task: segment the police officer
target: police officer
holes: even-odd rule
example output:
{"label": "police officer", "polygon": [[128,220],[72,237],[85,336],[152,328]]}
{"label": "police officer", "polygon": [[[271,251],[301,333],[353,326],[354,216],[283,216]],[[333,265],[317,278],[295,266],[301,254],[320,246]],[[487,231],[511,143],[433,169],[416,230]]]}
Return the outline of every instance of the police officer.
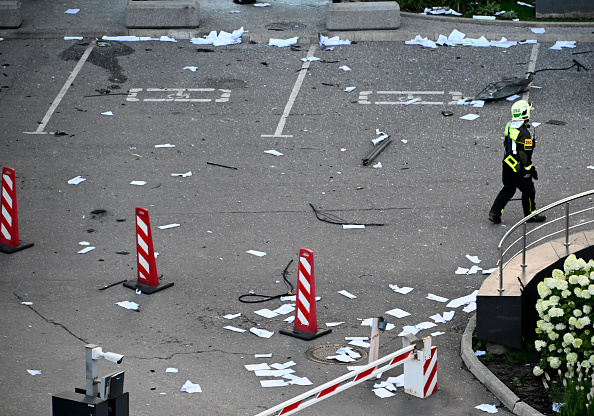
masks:
{"label": "police officer", "polygon": [[[532,154],[535,144],[528,129],[529,125],[530,112],[532,105],[525,100],[519,100],[513,104],[511,109],[512,121],[508,123],[505,128],[504,146],[505,150],[503,162],[502,177],[503,187],[497,196],[489,212],[489,220],[496,224],[501,223],[501,216],[506,205],[516,192],[516,188],[522,192],[522,205],[525,218],[535,211],[535,187],[532,179],[538,179],[536,170],[532,163]],[[527,222],[544,222],[546,217],[540,214],[531,217]]]}

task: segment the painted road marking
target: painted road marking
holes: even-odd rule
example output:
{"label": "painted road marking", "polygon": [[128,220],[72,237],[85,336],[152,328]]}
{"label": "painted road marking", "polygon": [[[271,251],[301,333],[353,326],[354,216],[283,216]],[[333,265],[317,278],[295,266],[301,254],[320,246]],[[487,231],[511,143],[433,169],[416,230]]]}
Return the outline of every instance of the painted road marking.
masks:
{"label": "painted road marking", "polygon": [[43,131],[58,106],[68,90],[74,81],[80,70],[88,58],[93,49],[95,45],[95,42],[92,42],[87,48],[60,91],[56,97],[48,110],[45,115],[42,121],[35,132],[22,132],[28,134],[47,134],[47,132]]}
{"label": "painted road marking", "polygon": [[[532,49],[528,68],[528,72],[531,73],[535,71],[536,62],[538,54],[539,44],[537,43],[535,44],[534,44]],[[527,89],[524,93],[522,97],[523,100],[529,101],[529,97],[530,95],[529,93],[530,89]]]}
{"label": "painted road marking", "polygon": [[[146,90],[142,88],[130,88],[126,101],[139,102],[139,101],[148,102],[215,102],[219,103],[224,102],[228,102],[232,91],[228,89],[202,88],[147,88]],[[214,96],[216,98],[197,98],[197,96]],[[144,95],[148,95],[148,98],[143,98]],[[141,98],[138,97],[140,92]]]}
{"label": "painted road marking", "polygon": [[[437,99],[446,94],[445,91],[364,91],[360,91],[357,103],[367,105],[373,104],[380,105],[444,105],[445,101],[430,101],[422,98],[437,98]],[[448,93],[451,97],[451,101],[447,102],[448,105],[456,105],[459,99],[462,98],[462,93],[457,91],[451,91]],[[380,100],[380,98],[387,98],[385,97],[377,97],[371,101],[370,96],[386,96],[396,96],[397,101],[392,101]],[[417,99],[417,101],[412,102],[410,101]]]}
{"label": "painted road marking", "polygon": [[[290,113],[292,107],[298,94],[302,84],[305,76],[310,65],[311,61],[307,60],[302,64],[299,75],[295,83],[292,91],[276,129],[275,133],[272,135],[261,135],[261,137],[294,137],[291,135],[282,135],[283,130],[287,119]],[[307,54],[307,58],[312,57],[314,53],[316,48],[316,44],[311,44],[309,50]]]}

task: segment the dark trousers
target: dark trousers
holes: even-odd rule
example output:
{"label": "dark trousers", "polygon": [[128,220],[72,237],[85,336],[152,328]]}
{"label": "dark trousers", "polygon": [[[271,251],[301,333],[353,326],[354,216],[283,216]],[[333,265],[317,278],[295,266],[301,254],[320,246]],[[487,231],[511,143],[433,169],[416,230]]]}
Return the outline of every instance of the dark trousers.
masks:
{"label": "dark trousers", "polygon": [[506,205],[514,195],[518,188],[522,194],[522,204],[524,216],[527,216],[536,210],[535,205],[535,188],[531,177],[526,179],[523,172],[515,172],[508,166],[504,163],[503,167],[502,176],[503,187],[497,196],[490,210],[490,215],[494,215],[500,217]]}

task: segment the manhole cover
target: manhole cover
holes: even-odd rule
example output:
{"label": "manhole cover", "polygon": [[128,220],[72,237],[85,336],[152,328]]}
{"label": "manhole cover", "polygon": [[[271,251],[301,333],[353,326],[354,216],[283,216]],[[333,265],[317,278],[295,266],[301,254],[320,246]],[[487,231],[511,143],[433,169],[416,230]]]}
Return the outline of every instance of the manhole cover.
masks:
{"label": "manhole cover", "polygon": [[275,22],[277,23],[272,23],[266,26],[267,30],[287,31],[299,29],[306,29],[307,27],[306,25],[301,23],[295,22]]}
{"label": "manhole cover", "polygon": [[[335,364],[350,365],[362,361],[367,360],[368,356],[367,351],[360,347],[350,345],[338,344],[327,344],[313,347],[305,351],[305,356],[312,361],[325,364]],[[349,363],[339,361],[335,359],[327,359],[326,357],[336,355],[336,351],[343,347],[348,347],[359,354],[360,358],[354,358],[354,361],[348,362]]]}

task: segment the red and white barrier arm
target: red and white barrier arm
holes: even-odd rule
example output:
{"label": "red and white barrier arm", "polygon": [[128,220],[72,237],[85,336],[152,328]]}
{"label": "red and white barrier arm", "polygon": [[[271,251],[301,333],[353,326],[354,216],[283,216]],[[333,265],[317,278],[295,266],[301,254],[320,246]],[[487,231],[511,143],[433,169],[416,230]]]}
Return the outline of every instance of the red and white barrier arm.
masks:
{"label": "red and white barrier arm", "polygon": [[[282,415],[291,415],[303,409],[373,377],[395,367],[413,359],[415,346],[410,345],[375,361],[361,368],[333,380],[270,409],[260,413],[255,416]],[[380,365],[387,362],[389,364],[380,367]]]}

